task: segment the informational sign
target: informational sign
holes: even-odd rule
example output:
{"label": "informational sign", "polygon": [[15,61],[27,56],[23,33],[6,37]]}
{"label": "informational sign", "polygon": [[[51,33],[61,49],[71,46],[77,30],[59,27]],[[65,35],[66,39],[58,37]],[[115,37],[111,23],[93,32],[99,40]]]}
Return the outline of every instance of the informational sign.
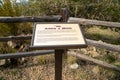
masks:
{"label": "informational sign", "polygon": [[82,47],[86,46],[86,42],[85,41],[80,27],[78,23],[36,23],[34,29],[34,31],[32,41],[32,47],[42,49],[50,49],[55,48],[53,49],[62,48],[60,49],[64,48],[62,49],[67,48],[71,48]]}

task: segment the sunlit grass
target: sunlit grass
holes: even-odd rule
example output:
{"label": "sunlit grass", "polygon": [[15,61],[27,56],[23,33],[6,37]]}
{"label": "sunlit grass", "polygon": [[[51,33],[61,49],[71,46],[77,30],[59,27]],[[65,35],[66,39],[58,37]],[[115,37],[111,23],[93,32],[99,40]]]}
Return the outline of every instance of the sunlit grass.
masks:
{"label": "sunlit grass", "polygon": [[97,40],[101,40],[108,43],[117,44],[119,45],[120,43],[120,33],[118,32],[113,31],[110,29],[101,29],[101,28],[97,26],[92,26],[94,27],[89,28],[86,30],[86,34],[87,38]]}

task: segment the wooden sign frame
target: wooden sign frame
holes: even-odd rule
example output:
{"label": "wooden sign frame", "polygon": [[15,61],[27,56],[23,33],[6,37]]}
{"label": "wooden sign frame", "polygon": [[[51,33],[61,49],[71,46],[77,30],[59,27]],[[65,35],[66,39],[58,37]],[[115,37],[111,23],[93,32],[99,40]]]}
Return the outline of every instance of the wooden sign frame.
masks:
{"label": "wooden sign frame", "polygon": [[[63,23],[57,22],[51,23],[47,22],[45,23],[35,23],[34,26],[32,39],[31,43],[31,47],[29,48],[34,49],[43,49],[41,50],[46,49],[66,49],[79,48],[83,48],[87,46],[86,43],[86,41],[83,35],[82,29],[81,28],[79,24],[80,23]],[[81,44],[81,42],[78,44],[68,44],[70,43],[67,44],[65,43],[61,45],[51,45],[53,44],[49,45],[41,45],[43,46],[40,45],[38,46],[34,46],[35,41],[34,43],[36,37],[35,36],[39,33],[36,33],[36,29],[41,29],[36,27],[39,27],[40,25],[61,25],[59,26],[63,25],[62,26],[67,24],[70,25],[78,25],[79,26],[79,30],[78,31],[80,32],[82,40],[84,40],[84,44]],[[75,26],[73,26],[68,27],[71,28]],[[50,28],[49,26],[48,30]],[[50,33],[49,33],[49,34],[53,35]],[[45,39],[41,40],[44,41],[44,40]],[[41,26],[43,27],[45,26]],[[77,29],[78,29],[78,28],[77,27]],[[61,33],[62,33],[62,32],[61,31]],[[59,34],[59,33],[58,32],[58,34]],[[69,34],[68,33],[68,35],[69,35]]]}

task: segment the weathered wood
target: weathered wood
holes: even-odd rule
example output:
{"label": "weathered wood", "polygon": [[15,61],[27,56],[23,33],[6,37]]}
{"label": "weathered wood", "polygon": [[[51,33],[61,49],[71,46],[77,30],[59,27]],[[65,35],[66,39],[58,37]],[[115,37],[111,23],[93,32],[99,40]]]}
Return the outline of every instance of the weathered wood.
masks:
{"label": "weathered wood", "polygon": [[120,28],[120,23],[116,22],[110,22],[106,21],[92,20],[88,19],[80,18],[69,17],[68,22],[77,22],[83,25],[92,25],[105,26],[111,27]]}
{"label": "weathered wood", "polygon": [[62,8],[60,11],[60,15],[62,16],[62,20],[63,22],[67,22],[69,16],[69,12],[67,8]]}
{"label": "weathered wood", "polygon": [[10,23],[23,22],[59,22],[61,20],[61,16],[59,15],[57,16],[44,16],[30,17],[0,17],[0,22],[3,23]]}
{"label": "weathered wood", "polygon": [[78,58],[82,60],[89,61],[101,66],[107,68],[115,70],[120,72],[120,68],[114,65],[110,64],[107,63],[100,60],[95,59],[82,54],[77,54],[74,52],[69,52],[67,53]]}
{"label": "weathered wood", "polygon": [[[62,8],[60,11],[60,15],[62,16],[62,20],[60,21],[64,22],[68,22],[67,21],[69,17],[69,12],[68,8]],[[63,53],[64,58],[67,57],[67,54]]]}
{"label": "weathered wood", "polygon": [[12,53],[4,54],[0,54],[0,60],[3,59],[16,58],[24,57],[35,56],[41,55],[50,54],[54,53],[54,50],[40,50],[38,51],[30,52],[26,52]]}
{"label": "weathered wood", "polygon": [[87,44],[90,45],[98,47],[107,49],[108,50],[119,52],[120,52],[120,44],[119,46],[117,45],[110,44],[99,41],[89,40],[91,39],[86,39]]}
{"label": "weathered wood", "polygon": [[62,80],[62,55],[64,52],[64,50],[60,49],[56,49],[55,52],[55,80]]}
{"label": "weathered wood", "polygon": [[[107,49],[113,51],[120,52],[120,46],[106,43],[98,41],[90,40],[91,39],[86,39],[87,44],[90,45],[98,47]],[[0,37],[0,42],[3,42],[13,40],[27,40],[31,39],[31,35],[25,36],[27,35],[23,36],[16,36],[4,37]]]}
{"label": "weathered wood", "polygon": [[12,40],[30,40],[31,39],[31,35],[27,35],[23,36],[14,36],[4,37],[0,37],[0,42],[6,42]]}

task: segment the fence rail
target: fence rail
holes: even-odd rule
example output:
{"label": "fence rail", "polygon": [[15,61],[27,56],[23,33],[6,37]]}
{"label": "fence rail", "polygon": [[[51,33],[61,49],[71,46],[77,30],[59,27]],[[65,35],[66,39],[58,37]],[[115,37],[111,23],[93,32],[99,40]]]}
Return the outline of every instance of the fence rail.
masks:
{"label": "fence rail", "polygon": [[[90,45],[98,47],[107,49],[113,51],[120,52],[120,46],[106,43],[99,41],[92,40],[88,39],[86,39],[87,44]],[[30,40],[32,36],[31,35],[27,35],[25,36],[16,36],[4,37],[0,37],[0,41],[5,42],[5,41],[16,40]]]}
{"label": "fence rail", "polygon": [[74,52],[69,52],[69,54],[82,60],[92,62],[103,67],[115,70],[120,72],[120,68],[114,65],[107,63],[103,61],[92,58],[82,54],[77,54]]}
{"label": "fence rail", "polygon": [[56,16],[43,16],[31,17],[32,16],[28,17],[0,17],[0,23],[10,23],[13,22],[11,23],[24,22],[57,22],[61,21],[62,16],[58,15]]}
{"label": "fence rail", "polygon": [[4,37],[0,37],[0,42],[5,42],[13,40],[30,40],[32,35],[26,35],[24,36],[14,36]]}
{"label": "fence rail", "polygon": [[[12,53],[5,54],[1,54],[0,56],[0,60],[3,59],[16,58],[25,57],[36,56],[41,55],[52,54],[56,51],[52,50],[39,50],[39,51],[25,52],[21,52],[12,54]],[[81,59],[82,60],[89,61],[101,66],[107,68],[115,70],[120,72],[120,68],[114,65],[110,64],[107,63],[100,60],[94,59],[85,55],[81,54],[77,54],[74,52],[69,52],[68,50],[68,54],[76,57]]]}
{"label": "fence rail", "polygon": [[120,44],[119,46],[117,45],[110,44],[99,41],[89,40],[91,39],[86,39],[88,45],[96,46],[97,47],[102,48],[113,51],[120,52]]}
{"label": "fence rail", "polygon": [[14,53],[1,54],[0,55],[0,60],[3,59],[15,58],[26,57],[35,56],[49,54],[54,53],[54,50],[42,50],[38,51],[24,52],[15,53],[13,54]]}
{"label": "fence rail", "polygon": [[80,18],[70,17],[68,20],[68,22],[77,22],[83,25],[93,25],[104,26],[111,27],[114,28],[112,27],[116,28],[120,28],[120,23],[116,22],[103,21],[95,20],[88,19]]}

